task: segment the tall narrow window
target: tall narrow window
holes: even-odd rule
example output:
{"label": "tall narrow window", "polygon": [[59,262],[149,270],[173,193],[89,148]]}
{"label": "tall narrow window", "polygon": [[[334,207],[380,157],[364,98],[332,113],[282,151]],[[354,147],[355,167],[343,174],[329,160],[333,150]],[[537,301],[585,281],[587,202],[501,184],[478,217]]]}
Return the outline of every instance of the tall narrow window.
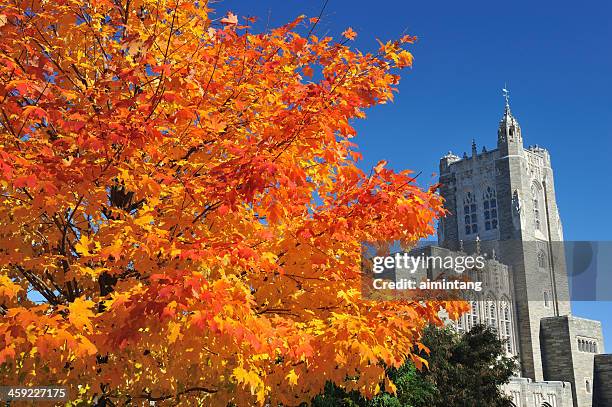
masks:
{"label": "tall narrow window", "polygon": [[598,344],[596,340],[584,339],[578,338],[578,350],[583,352],[592,353],[598,353]]}
{"label": "tall narrow window", "polygon": [[477,301],[470,301],[470,310],[467,314],[467,331],[471,330],[474,326],[478,324],[479,320],[479,302]]}
{"label": "tall narrow window", "polygon": [[591,386],[591,382],[590,379],[587,378],[585,381],[585,387],[586,393],[590,394],[592,390]]}
{"label": "tall narrow window", "polygon": [[540,193],[540,189],[538,185],[534,183],[531,188],[533,202],[534,220],[535,230],[541,230],[541,215],[540,208],[541,202]]}
{"label": "tall narrow window", "polygon": [[475,197],[471,192],[468,192],[464,199],[464,213],[465,235],[478,234],[478,230],[477,207]]}
{"label": "tall narrow window", "polygon": [[485,223],[485,230],[494,230],[498,228],[497,202],[496,197],[496,191],[490,187],[488,187],[483,196],[484,217]]}
{"label": "tall narrow window", "polygon": [[543,250],[539,250],[537,254],[537,256],[538,264],[539,268],[545,268],[546,266],[546,258],[545,254]]}
{"label": "tall narrow window", "polygon": [[489,299],[487,302],[487,325],[496,330],[497,330],[497,308],[496,303],[493,299]]}
{"label": "tall narrow window", "polygon": [[501,302],[500,323],[501,332],[500,333],[500,337],[505,343],[506,350],[508,353],[512,353],[512,326],[510,304],[508,301]]}
{"label": "tall narrow window", "polygon": [[543,295],[544,299],[544,306],[545,308],[549,308],[550,306],[550,296],[548,292],[549,291],[544,291]]}

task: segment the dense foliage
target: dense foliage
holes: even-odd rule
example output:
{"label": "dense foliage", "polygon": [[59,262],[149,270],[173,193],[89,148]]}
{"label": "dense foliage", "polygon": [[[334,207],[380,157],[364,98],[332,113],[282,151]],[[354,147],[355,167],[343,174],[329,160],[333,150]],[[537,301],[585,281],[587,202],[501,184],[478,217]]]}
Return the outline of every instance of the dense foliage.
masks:
{"label": "dense foliage", "polygon": [[492,329],[479,324],[466,334],[461,335],[450,329],[431,326],[425,329],[422,341],[430,350],[427,359],[429,363],[429,369],[418,370],[409,362],[398,369],[393,368],[389,369],[389,375],[397,389],[395,394],[385,391],[371,399],[367,399],[357,392],[347,392],[329,382],[323,393],[313,399],[312,407],[352,406],[367,407],[508,407],[512,405],[508,396],[502,393],[500,386],[506,383],[518,368],[516,358],[506,355],[504,344]]}
{"label": "dense foliage", "polygon": [[327,380],[369,396],[394,386],[382,365],[400,368],[408,359],[420,366],[423,357],[412,350],[427,323],[437,323],[440,306],[456,317],[465,305],[451,302],[375,302],[360,298],[360,242],[390,240],[408,244],[433,232],[433,222],[442,212],[441,199],[432,191],[419,190],[408,171],[392,172],[382,162],[366,174],[359,169],[352,120],[365,117],[364,109],[391,101],[398,79],[396,70],[412,65],[412,55],[404,48],[415,40],[410,36],[382,44],[376,53],[364,54],[345,45],[357,34],[348,28],[340,42],[316,35],[317,19],[299,18],[288,25],[261,33],[251,33],[250,22],[231,14],[216,18],[205,2],[169,0],[0,0],[0,381],[4,384],[65,384],[86,403],[204,402],[208,405],[281,403],[292,406],[321,392]]}

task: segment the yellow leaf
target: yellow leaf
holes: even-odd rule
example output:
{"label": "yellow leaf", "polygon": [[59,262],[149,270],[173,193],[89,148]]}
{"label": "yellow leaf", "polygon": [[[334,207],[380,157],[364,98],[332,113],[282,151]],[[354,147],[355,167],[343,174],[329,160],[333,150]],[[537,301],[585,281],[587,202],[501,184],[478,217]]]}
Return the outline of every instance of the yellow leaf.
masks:
{"label": "yellow leaf", "polygon": [[399,67],[405,67],[412,66],[413,60],[413,55],[409,52],[405,50],[404,50],[399,53],[397,62]]}
{"label": "yellow leaf", "polygon": [[179,338],[180,334],[180,325],[176,323],[172,322],[170,322],[168,332],[169,330],[168,339],[169,343],[174,343]]}
{"label": "yellow leaf", "polygon": [[293,368],[286,376],[285,378],[287,379],[292,386],[297,384],[298,376],[295,372]]}
{"label": "yellow leaf", "polygon": [[22,290],[20,286],[14,283],[8,276],[4,275],[0,275],[0,297],[6,296],[10,299],[14,298],[18,292]]}
{"label": "yellow leaf", "polygon": [[79,242],[75,244],[75,250],[79,253],[84,256],[90,256],[91,254],[89,251],[88,247],[91,242],[87,235],[83,234],[81,234]]}
{"label": "yellow leaf", "polygon": [[242,367],[238,367],[233,370],[233,376],[237,382],[249,386],[252,395],[257,395],[258,401],[265,396],[265,392],[263,382],[256,371],[248,371]]}
{"label": "yellow leaf", "polygon": [[390,393],[393,394],[395,394],[397,390],[396,385],[387,377],[385,377],[385,390]]}
{"label": "yellow leaf", "polygon": [[152,215],[148,214],[146,215],[141,216],[135,220],[135,223],[140,226],[143,226],[150,225],[154,218]]}
{"label": "yellow leaf", "polygon": [[108,246],[101,250],[100,256],[104,257],[112,256],[116,259],[120,258],[121,253],[123,250],[123,240],[121,239],[116,239],[112,244],[111,246]]}
{"label": "yellow leaf", "polygon": [[69,320],[71,324],[80,329],[87,328],[92,331],[92,324],[90,319],[94,317],[94,313],[90,309],[95,304],[90,300],[84,300],[81,296],[73,302],[68,306],[69,312]]}
{"label": "yellow leaf", "polygon": [[270,263],[272,263],[272,264],[276,262],[278,258],[277,255],[271,252],[264,252],[261,257],[266,260]]}

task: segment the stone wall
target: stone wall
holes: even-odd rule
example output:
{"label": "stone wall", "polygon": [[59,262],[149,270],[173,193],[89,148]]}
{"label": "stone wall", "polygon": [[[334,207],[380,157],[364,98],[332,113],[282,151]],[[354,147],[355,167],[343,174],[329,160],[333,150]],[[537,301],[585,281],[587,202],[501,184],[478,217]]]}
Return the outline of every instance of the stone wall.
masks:
{"label": "stone wall", "polygon": [[[541,333],[542,355],[545,380],[558,380],[571,382],[573,386],[573,396],[575,403],[575,407],[591,407],[593,403],[593,390],[595,378],[594,369],[594,360],[597,350],[581,347],[580,341],[596,342],[599,350],[603,350],[603,336],[600,322],[572,316],[562,316],[546,318],[541,321]],[[612,387],[612,382],[607,386]]]}
{"label": "stone wall", "polygon": [[573,407],[572,387],[570,383],[558,381],[538,382],[534,382],[530,379],[526,378],[512,378],[509,383],[503,386],[504,392],[510,396],[515,407],[540,407],[544,406],[549,407]]}
{"label": "stone wall", "polygon": [[594,382],[593,407],[612,407],[612,354],[602,354],[594,356],[594,374],[595,378]]}

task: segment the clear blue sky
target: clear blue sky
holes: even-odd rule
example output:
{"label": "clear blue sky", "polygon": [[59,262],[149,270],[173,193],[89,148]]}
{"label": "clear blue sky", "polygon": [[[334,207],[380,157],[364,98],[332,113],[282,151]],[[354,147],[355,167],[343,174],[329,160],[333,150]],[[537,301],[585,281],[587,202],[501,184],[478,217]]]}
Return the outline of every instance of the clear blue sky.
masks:
{"label": "clear blue sky", "polygon": [[[412,50],[415,57],[413,70],[405,71],[395,103],[369,110],[367,119],[357,123],[358,136],[356,140],[364,157],[364,168],[386,158],[394,169],[410,169],[423,172],[419,179],[422,184],[433,183],[439,157],[449,150],[461,154],[469,149],[473,137],[480,147],[495,148],[497,125],[503,110],[501,89],[506,81],[511,92],[511,108],[521,124],[525,145],[537,144],[547,148],[552,156],[558,204],[563,222],[566,240],[612,240],[612,217],[609,212],[612,200],[610,167],[612,162],[612,4],[609,0],[589,1],[471,1],[369,1],[329,0],[316,34],[337,36],[350,25],[358,34],[355,46],[364,51],[376,50],[376,39],[393,39],[405,33],[419,36],[419,40]],[[298,1],[294,0],[225,0],[213,6],[220,12],[231,10],[240,16],[251,15],[260,18],[255,28],[279,25],[301,14],[317,17],[325,0]],[[603,321],[607,352],[612,352],[612,302],[577,302],[572,305],[576,315]],[[606,270],[612,274],[612,264]]]}

